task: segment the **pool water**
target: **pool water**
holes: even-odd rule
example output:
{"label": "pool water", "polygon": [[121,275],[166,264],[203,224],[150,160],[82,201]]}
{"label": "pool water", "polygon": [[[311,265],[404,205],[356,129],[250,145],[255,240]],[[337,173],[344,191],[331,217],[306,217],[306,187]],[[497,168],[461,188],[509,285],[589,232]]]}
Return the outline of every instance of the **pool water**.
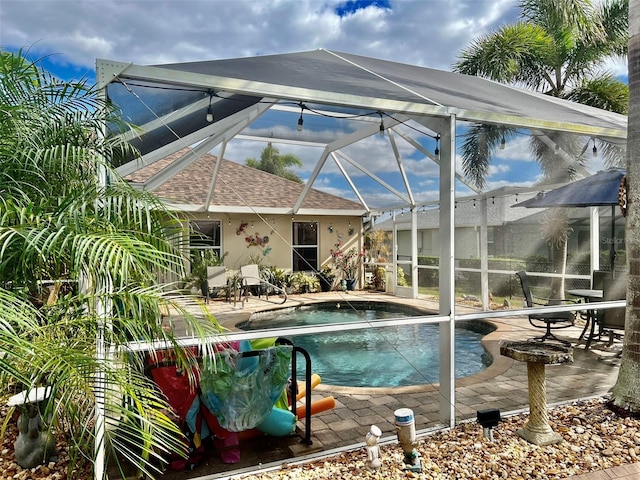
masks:
{"label": "pool water", "polygon": [[[422,324],[304,335],[292,337],[294,344],[308,351],[312,360],[312,372],[320,375],[323,384],[359,387],[391,387],[439,383],[439,326]],[[387,303],[378,305],[368,302],[361,304],[332,303],[291,309],[284,312],[258,315],[237,327],[247,330],[309,326],[331,323],[342,323],[423,315],[424,313]],[[480,343],[481,338],[494,329],[486,322],[468,322],[464,328],[455,328],[455,377],[459,378],[479,372],[488,366],[492,360]],[[304,364],[301,360],[297,369],[304,372]]]}

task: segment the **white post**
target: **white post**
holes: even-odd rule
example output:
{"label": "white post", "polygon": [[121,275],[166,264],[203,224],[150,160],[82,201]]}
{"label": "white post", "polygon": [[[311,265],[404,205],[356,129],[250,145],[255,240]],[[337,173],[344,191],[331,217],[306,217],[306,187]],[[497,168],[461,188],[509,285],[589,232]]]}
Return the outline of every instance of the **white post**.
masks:
{"label": "white post", "polygon": [[[107,278],[104,284],[96,284],[97,279],[85,276],[83,280],[89,284],[84,286],[94,294],[97,302],[90,307],[95,307],[95,313],[98,320],[96,339],[96,350],[97,368],[94,392],[95,401],[94,450],[95,459],[94,470],[94,480],[102,480],[106,479],[105,470],[106,459],[105,446],[105,426],[106,416],[105,412],[106,394],[106,381],[105,366],[109,360],[110,351],[105,340],[105,331],[112,328],[109,318],[112,306],[111,302],[107,300],[106,293],[111,293],[113,289],[111,279]],[[97,62],[96,69],[96,74],[100,87],[97,94],[98,98],[106,102],[106,86],[112,80],[105,77],[106,73],[101,62]],[[100,188],[108,184],[107,172],[105,168],[99,167],[97,181]],[[95,133],[100,136],[106,136],[106,118],[101,130]]]}
{"label": "white post", "polygon": [[[107,360],[107,350],[105,340],[105,330],[107,323],[106,319],[108,312],[107,306],[101,298],[97,303],[96,308],[96,316],[99,322],[97,330],[96,346],[97,370],[94,390],[95,402],[95,453],[94,480],[103,480],[105,477],[105,447],[104,443],[105,435],[105,407],[106,379],[104,366]],[[99,295],[96,291],[94,294]]]}
{"label": "white post", "polygon": [[398,252],[398,230],[396,222],[396,214],[395,209],[392,213],[393,236],[392,243],[392,275],[391,290],[387,289],[387,291],[395,295],[397,291],[397,278],[398,266],[397,262]]}
{"label": "white post", "polygon": [[590,258],[591,270],[599,270],[600,252],[599,211],[599,207],[590,207]]}
{"label": "white post", "polygon": [[480,200],[481,215],[480,234],[480,250],[479,254],[481,263],[481,288],[482,304],[483,310],[489,310],[490,306],[489,294],[488,255],[488,204],[486,195],[483,195]]}
{"label": "white post", "polygon": [[442,422],[451,427],[455,425],[455,336],[454,332],[455,304],[455,258],[454,254],[455,230],[455,218],[454,214],[455,200],[455,116],[451,115],[448,120],[442,122],[441,140],[440,185],[440,241],[439,286],[440,295],[439,308],[439,314],[449,316],[449,321],[439,324],[439,349],[440,415]]}
{"label": "white post", "polygon": [[417,235],[417,225],[418,219],[417,212],[417,208],[413,207],[411,209],[411,269],[412,289],[411,298],[414,299],[418,298],[418,258]]}

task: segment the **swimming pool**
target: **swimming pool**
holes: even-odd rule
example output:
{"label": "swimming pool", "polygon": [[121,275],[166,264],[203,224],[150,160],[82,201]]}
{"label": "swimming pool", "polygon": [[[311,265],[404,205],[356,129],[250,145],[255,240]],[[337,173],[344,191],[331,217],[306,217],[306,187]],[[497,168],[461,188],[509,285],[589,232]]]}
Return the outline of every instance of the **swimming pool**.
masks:
{"label": "swimming pool", "polygon": [[[312,370],[321,376],[323,384],[357,387],[394,387],[437,383],[439,379],[439,325],[420,324],[303,335],[292,337],[294,344],[308,351],[312,360]],[[326,302],[296,308],[252,315],[250,320],[236,326],[244,330],[252,330],[298,326],[309,326],[330,323],[343,323],[426,315],[423,311],[392,303],[374,302]],[[459,378],[477,373],[491,364],[492,359],[481,345],[481,338],[495,329],[486,322],[472,321],[455,329],[455,377]],[[299,368],[303,369],[304,365],[300,363]]]}

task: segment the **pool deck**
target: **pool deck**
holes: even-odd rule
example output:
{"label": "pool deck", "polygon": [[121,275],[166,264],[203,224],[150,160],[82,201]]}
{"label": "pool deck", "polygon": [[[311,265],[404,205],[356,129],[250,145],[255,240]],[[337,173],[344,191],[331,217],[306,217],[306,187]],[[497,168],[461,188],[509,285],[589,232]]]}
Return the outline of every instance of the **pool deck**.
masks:
{"label": "pool deck", "polygon": [[[371,425],[376,424],[383,432],[381,440],[395,440],[394,410],[404,407],[413,409],[417,433],[427,432],[441,425],[439,418],[440,401],[437,386],[429,385],[411,387],[376,389],[337,387],[321,384],[313,390],[313,400],[332,395],[337,403],[335,408],[312,416],[312,446],[301,445],[299,437],[285,438],[262,437],[241,442],[241,462],[233,465],[222,464],[217,455],[212,455],[187,476],[182,471],[180,478],[193,478],[204,475],[208,478],[226,477],[273,465],[316,457],[350,446],[361,446]],[[490,320],[499,328],[484,338],[484,345],[494,358],[493,364],[482,372],[456,381],[455,421],[475,420],[478,409],[498,408],[503,416],[528,410],[529,405],[526,364],[499,355],[500,340],[522,340],[541,333],[540,329],[532,329],[525,317],[503,317]],[[614,359],[615,351],[607,351],[603,345],[596,342],[589,351],[584,351],[584,343],[574,348],[574,363],[546,367],[547,395],[549,405],[609,394],[617,378],[619,360]],[[254,312],[274,307],[273,303],[252,296],[244,305],[217,300],[209,302],[208,308],[221,324],[231,329]],[[285,306],[293,306],[311,301],[338,300],[380,300],[395,301],[435,309],[438,305],[428,300],[407,300],[380,293],[358,292],[332,292],[290,297]],[[640,478],[640,464],[631,464],[572,478],[584,480]],[[583,327],[577,326],[559,331],[558,336],[572,341],[575,346]],[[457,312],[478,311],[469,307],[459,306]]]}

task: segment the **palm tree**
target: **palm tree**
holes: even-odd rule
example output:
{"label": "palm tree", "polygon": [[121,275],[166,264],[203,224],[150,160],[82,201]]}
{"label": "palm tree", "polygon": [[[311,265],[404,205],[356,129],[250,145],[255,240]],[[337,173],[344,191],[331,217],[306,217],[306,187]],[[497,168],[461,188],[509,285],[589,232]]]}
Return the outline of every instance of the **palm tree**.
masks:
{"label": "palm tree", "polygon": [[[625,55],[627,38],[627,0],[610,0],[593,6],[590,0],[520,0],[521,20],[511,25],[506,25],[491,33],[478,39],[460,53],[459,59],[452,69],[460,73],[480,76],[504,83],[531,89],[549,95],[590,105],[619,113],[627,113],[628,87],[601,68],[608,58]],[[516,134],[516,130],[490,125],[475,125],[467,135],[462,147],[464,172],[480,187],[484,187],[491,156],[504,140]],[[536,136],[531,136],[531,150],[547,176],[557,176],[559,160],[554,148],[539,142]],[[557,134],[550,136],[562,149],[577,158],[584,154],[584,142]],[[610,153],[610,160],[622,165],[623,153],[606,144],[603,149]]]}
{"label": "palm tree", "polygon": [[70,454],[69,475],[87,459],[96,464],[95,477],[102,479],[103,453],[118,466],[124,478],[124,465],[132,463],[151,477],[170,452],[185,452],[184,436],[169,416],[170,407],[143,372],[143,356],[129,350],[131,339],[147,342],[159,340],[173,350],[178,361],[188,372],[195,361],[163,326],[161,311],[176,310],[202,339],[220,331],[213,317],[202,323],[187,308],[186,300],[168,295],[166,286],[157,284],[158,273],[175,272],[181,279],[184,260],[174,241],[182,232],[179,222],[151,195],[135,191],[114,172],[106,160],[130,147],[99,135],[105,120],[115,127],[120,121],[86,82],[60,82],[21,53],[0,52],[0,319],[0,383],[6,387],[1,396],[46,385],[52,389],[45,417],[67,437]]}
{"label": "palm tree", "polygon": [[637,193],[640,186],[640,165],[635,155],[640,147],[640,89],[638,85],[640,78],[640,0],[629,0],[629,74],[630,96],[627,140],[628,144],[627,167],[628,196],[629,206],[627,212],[626,233],[628,282],[627,287],[627,302],[624,341],[620,368],[617,380],[612,393],[613,404],[620,408],[636,414],[640,413],[640,379],[638,375],[640,368],[640,320],[636,305],[640,294],[639,273],[635,266],[639,264],[640,234],[639,228],[640,214],[636,204],[639,198]]}
{"label": "palm tree", "polygon": [[246,165],[299,183],[303,183],[299,176],[289,169],[293,166],[301,167],[303,164],[299,157],[293,154],[280,154],[279,150],[270,143],[262,150],[260,161],[250,158],[246,160]]}
{"label": "palm tree", "polygon": [[[481,76],[500,82],[531,89],[549,95],[620,113],[627,113],[628,87],[602,68],[606,59],[626,54],[627,28],[627,0],[611,0],[593,5],[590,0],[520,0],[521,20],[512,25],[504,25],[496,31],[480,38],[460,54],[454,70],[460,73]],[[493,125],[480,124],[471,126],[465,135],[461,148],[463,171],[480,188],[485,187],[487,174],[492,156],[505,140],[517,134],[515,129]],[[569,181],[575,174],[575,165],[564,162],[562,152],[579,161],[583,159],[588,140],[556,132],[545,132],[548,141],[542,141],[536,133],[530,137],[530,152],[539,163],[546,178],[555,182]],[[555,266],[566,264],[565,242],[569,232],[565,214],[556,211],[553,216],[559,223],[549,229],[560,234],[557,238],[548,239]],[[624,158],[624,151],[608,143],[600,142],[599,148],[609,164],[622,165]],[[552,280],[552,296],[559,299],[564,295],[563,276]]]}

